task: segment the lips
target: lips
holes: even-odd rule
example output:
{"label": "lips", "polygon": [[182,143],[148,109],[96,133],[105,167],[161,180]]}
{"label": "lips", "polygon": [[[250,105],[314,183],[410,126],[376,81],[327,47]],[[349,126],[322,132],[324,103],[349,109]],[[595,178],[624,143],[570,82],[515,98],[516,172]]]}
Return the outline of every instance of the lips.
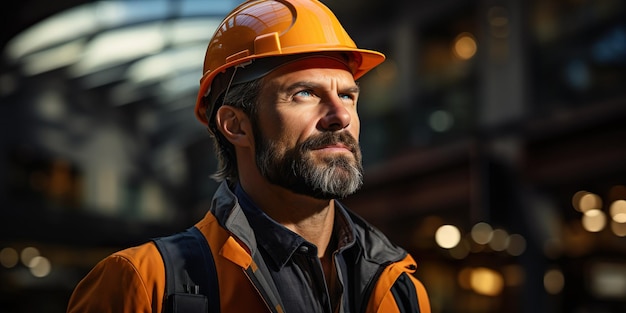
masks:
{"label": "lips", "polygon": [[358,144],[356,140],[350,133],[346,132],[335,133],[331,132],[327,132],[314,135],[308,138],[302,144],[304,149],[313,150],[317,150],[329,148],[346,149],[353,152],[357,149]]}
{"label": "lips", "polygon": [[335,143],[321,146],[313,149],[314,150],[330,150],[345,151],[354,152],[354,151],[353,147],[352,147],[347,144],[342,143],[338,142],[340,143]]}

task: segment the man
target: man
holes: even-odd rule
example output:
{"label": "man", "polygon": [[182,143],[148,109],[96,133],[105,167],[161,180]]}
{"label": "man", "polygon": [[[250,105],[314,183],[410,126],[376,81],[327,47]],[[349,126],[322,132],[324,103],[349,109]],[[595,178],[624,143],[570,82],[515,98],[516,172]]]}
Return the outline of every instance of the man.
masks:
{"label": "man", "polygon": [[[204,219],[196,224],[211,249],[218,279],[219,300],[219,309],[226,312],[430,312],[429,302],[423,286],[413,275],[416,265],[411,256],[391,243],[378,231],[343,206],[338,200],[355,192],[362,184],[361,156],[358,141],[360,126],[356,106],[360,90],[355,80],[382,62],[385,57],[380,53],[357,48],[330,10],[315,0],[294,0],[272,1],[263,0],[245,2],[227,16],[212,38],[206,54],[204,71],[195,111],[197,116],[213,133],[220,165],[214,177],[222,182]],[[99,263],[77,286],[70,300],[68,312],[162,312],[166,300],[164,262],[155,244],[151,242],[115,253]]]}

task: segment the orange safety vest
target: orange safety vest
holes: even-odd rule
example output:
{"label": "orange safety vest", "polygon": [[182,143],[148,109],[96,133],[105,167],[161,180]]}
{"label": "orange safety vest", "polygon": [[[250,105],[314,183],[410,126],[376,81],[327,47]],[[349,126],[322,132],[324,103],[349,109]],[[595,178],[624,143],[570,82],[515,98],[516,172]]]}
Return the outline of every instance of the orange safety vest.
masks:
{"label": "orange safety vest", "polygon": [[[114,253],[98,263],[79,283],[70,297],[67,313],[80,312],[116,313],[125,312],[162,312],[164,303],[165,277],[164,262],[153,241],[142,245],[130,248]],[[272,305],[273,301],[262,296],[263,292],[253,283],[248,273],[255,273],[258,269],[246,245],[232,234],[221,226],[211,210],[196,226],[206,238],[212,251],[218,276],[221,312],[284,312],[281,307]],[[424,286],[412,275],[416,268],[415,260],[408,253],[403,260],[392,263],[384,269],[372,292],[365,313],[387,313],[400,312],[390,288],[403,273],[407,273],[414,284],[420,313],[430,313],[430,304]]]}

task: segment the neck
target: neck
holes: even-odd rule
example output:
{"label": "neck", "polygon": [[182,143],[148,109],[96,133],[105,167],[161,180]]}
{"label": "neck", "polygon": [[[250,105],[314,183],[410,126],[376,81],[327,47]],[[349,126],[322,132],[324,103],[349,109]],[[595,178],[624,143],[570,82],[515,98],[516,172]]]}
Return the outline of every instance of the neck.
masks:
{"label": "neck", "polygon": [[[318,256],[322,257],[326,254],[332,235],[333,225],[334,227],[335,205],[333,200],[323,200],[317,199],[307,196],[296,194],[279,186],[263,184],[250,186],[243,181],[241,181],[242,187],[258,207],[274,220],[287,228],[301,236],[306,240],[316,245],[318,249]],[[266,188],[259,188],[262,186]]]}
{"label": "neck", "polygon": [[285,216],[278,222],[301,236],[306,240],[316,245],[318,249],[318,257],[323,257],[323,256],[331,253],[333,251],[327,251],[331,240],[334,223],[335,210],[334,205],[334,201],[330,201],[323,209],[317,212],[312,212],[307,216],[302,216],[294,218],[291,216]]}

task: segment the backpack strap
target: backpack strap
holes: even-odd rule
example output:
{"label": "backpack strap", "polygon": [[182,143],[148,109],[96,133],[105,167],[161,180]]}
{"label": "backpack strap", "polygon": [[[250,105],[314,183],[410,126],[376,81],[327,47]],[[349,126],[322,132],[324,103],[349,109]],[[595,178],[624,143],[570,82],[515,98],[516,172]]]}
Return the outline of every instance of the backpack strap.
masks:
{"label": "backpack strap", "polygon": [[165,288],[163,312],[174,313],[187,312],[220,313],[219,288],[215,264],[209,244],[203,234],[195,226],[189,228],[185,231],[169,236],[157,238],[153,240],[164,261],[166,279]]}

